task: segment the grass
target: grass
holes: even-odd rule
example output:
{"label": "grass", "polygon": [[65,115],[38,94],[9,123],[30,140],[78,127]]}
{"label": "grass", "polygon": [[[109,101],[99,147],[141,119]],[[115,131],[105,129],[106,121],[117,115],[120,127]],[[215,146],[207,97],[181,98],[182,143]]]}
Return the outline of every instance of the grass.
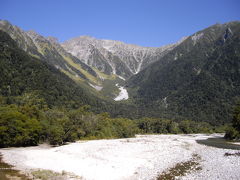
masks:
{"label": "grass", "polygon": [[106,80],[103,81],[103,87],[101,91],[99,92],[105,96],[109,97],[110,98],[114,98],[118,95],[120,91],[118,87],[116,87],[115,83],[116,85],[117,81],[111,80],[106,79]]}
{"label": "grass", "polygon": [[63,70],[65,69],[60,69],[60,71],[67,75],[69,77],[76,82],[80,82],[78,81],[83,82],[84,81],[81,77],[77,77],[69,72],[70,71]]}
{"label": "grass", "polygon": [[183,176],[192,171],[202,170],[200,169],[202,169],[199,163],[199,160],[202,158],[197,154],[193,154],[192,158],[188,161],[179,163],[177,163],[175,167],[169,169],[158,176],[157,180],[173,180],[177,178],[175,177]]}
{"label": "grass", "polygon": [[93,67],[92,68],[98,75],[99,76],[104,79],[107,79],[112,80],[116,79],[116,75],[110,74],[112,75],[108,75],[98,70],[97,68]]}
{"label": "grass", "polygon": [[30,53],[29,54],[29,55],[35,58],[39,59],[41,58],[37,55]]}
{"label": "grass", "polygon": [[36,170],[38,171],[33,171],[32,174],[34,178],[34,179],[49,180],[60,180],[71,179],[73,178],[77,180],[78,179],[82,179],[82,178],[73,174],[65,172],[66,171],[62,171],[62,173],[54,172],[50,170]]}
{"label": "grass", "polygon": [[73,62],[71,58],[64,56],[63,56],[65,60],[66,60],[68,64],[77,69],[83,74],[85,75],[87,79],[91,81],[92,83],[97,84],[98,84],[98,82],[97,78],[92,75],[82,68],[81,65],[74,62]]}

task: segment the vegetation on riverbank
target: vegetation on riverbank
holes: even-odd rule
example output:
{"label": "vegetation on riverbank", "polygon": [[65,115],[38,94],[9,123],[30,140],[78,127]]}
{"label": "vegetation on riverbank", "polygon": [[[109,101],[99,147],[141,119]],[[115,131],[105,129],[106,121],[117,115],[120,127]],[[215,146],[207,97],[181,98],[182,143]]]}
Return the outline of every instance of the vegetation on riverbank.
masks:
{"label": "vegetation on riverbank", "polygon": [[226,139],[235,140],[240,140],[240,102],[237,107],[236,107],[234,112],[231,126],[227,129],[225,136]]}
{"label": "vegetation on riverbank", "polygon": [[123,138],[132,137],[139,131],[136,125],[132,120],[121,118],[111,118],[107,113],[97,114],[90,112],[88,106],[84,106],[77,109],[54,108],[49,109],[43,99],[33,98],[32,97],[31,93],[22,97],[13,98],[14,104],[7,104],[7,98],[1,97],[0,116],[0,147],[17,146],[23,146],[36,145],[40,142],[48,142],[53,145],[58,145],[63,144],[66,142],[72,142],[79,139],[87,138],[91,139],[112,138]]}
{"label": "vegetation on riverbank", "polygon": [[67,142],[73,142],[82,139],[99,139],[122,138],[134,137],[138,133],[142,133],[146,134],[153,133],[169,133],[173,134],[182,133],[210,133],[216,131],[216,128],[211,126],[207,123],[202,122],[198,123],[190,120],[185,120],[178,123],[171,120],[156,118],[145,118],[133,120],[122,118],[113,118],[107,113],[95,114],[91,112],[89,106],[85,106],[75,109],[70,109],[59,107],[49,108],[45,100],[37,96],[33,93],[29,93],[22,96],[10,97],[0,97],[0,147],[19,146],[25,146],[36,145],[42,142],[47,142],[53,145],[61,145]]}

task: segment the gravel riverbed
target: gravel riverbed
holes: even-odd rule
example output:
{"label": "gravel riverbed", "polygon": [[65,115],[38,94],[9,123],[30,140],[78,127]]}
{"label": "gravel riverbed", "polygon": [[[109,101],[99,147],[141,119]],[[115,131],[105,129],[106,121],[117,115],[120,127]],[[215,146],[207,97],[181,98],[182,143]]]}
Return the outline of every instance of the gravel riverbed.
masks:
{"label": "gravel riverbed", "polygon": [[8,148],[0,149],[4,161],[14,166],[18,169],[24,171],[31,171],[39,169],[44,169],[59,172],[66,172],[73,173],[87,180],[148,180],[156,179],[162,173],[173,167],[178,163],[190,160],[195,155],[199,156],[199,163],[200,169],[195,171],[189,171],[185,176],[177,177],[177,179],[227,179],[240,179],[240,156],[225,156],[225,153],[235,154],[240,150],[221,149],[203,145],[196,143],[196,140],[222,136],[216,134],[210,135],[198,134],[196,135],[139,135],[135,138],[108,140],[81,141],[58,147],[51,147],[46,145],[42,145],[34,147]]}

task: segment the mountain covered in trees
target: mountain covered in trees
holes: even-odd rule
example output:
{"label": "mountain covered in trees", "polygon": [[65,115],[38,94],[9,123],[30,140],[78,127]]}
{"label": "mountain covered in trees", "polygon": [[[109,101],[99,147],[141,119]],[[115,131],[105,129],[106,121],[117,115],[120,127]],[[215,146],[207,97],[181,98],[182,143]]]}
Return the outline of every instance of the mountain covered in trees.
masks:
{"label": "mountain covered in trees", "polygon": [[0,31],[0,74],[0,93],[2,96],[9,97],[22,95],[25,93],[34,93],[44,98],[49,106],[67,106],[71,107],[85,105],[87,104],[92,105],[95,103],[100,104],[101,100],[91,94],[83,87],[75,82],[63,73],[53,66],[28,54],[17,46],[16,42],[6,33],[2,31]]}
{"label": "mountain covered in trees", "polygon": [[192,119],[196,121],[202,121],[209,122],[213,124],[220,124],[226,122],[230,122],[232,114],[232,109],[240,97],[240,22],[232,22],[224,24],[217,24],[191,35],[171,51],[146,68],[136,75],[131,77],[127,83],[132,101],[137,104],[141,110],[142,115],[151,115],[178,119]]}

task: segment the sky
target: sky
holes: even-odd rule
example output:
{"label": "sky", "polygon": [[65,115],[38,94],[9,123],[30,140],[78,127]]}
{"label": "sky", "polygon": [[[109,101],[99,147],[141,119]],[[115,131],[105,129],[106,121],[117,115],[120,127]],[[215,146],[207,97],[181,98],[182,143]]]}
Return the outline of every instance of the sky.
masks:
{"label": "sky", "polygon": [[157,47],[175,42],[181,39],[182,37],[187,36],[216,23],[223,23],[236,20],[240,20],[240,0],[37,0],[0,0],[0,19],[7,20],[11,23],[25,30],[34,30],[38,33],[44,36],[53,36],[59,39],[60,42],[83,35],[88,35],[96,38],[103,39],[119,40],[126,43],[135,44],[148,47]]}

